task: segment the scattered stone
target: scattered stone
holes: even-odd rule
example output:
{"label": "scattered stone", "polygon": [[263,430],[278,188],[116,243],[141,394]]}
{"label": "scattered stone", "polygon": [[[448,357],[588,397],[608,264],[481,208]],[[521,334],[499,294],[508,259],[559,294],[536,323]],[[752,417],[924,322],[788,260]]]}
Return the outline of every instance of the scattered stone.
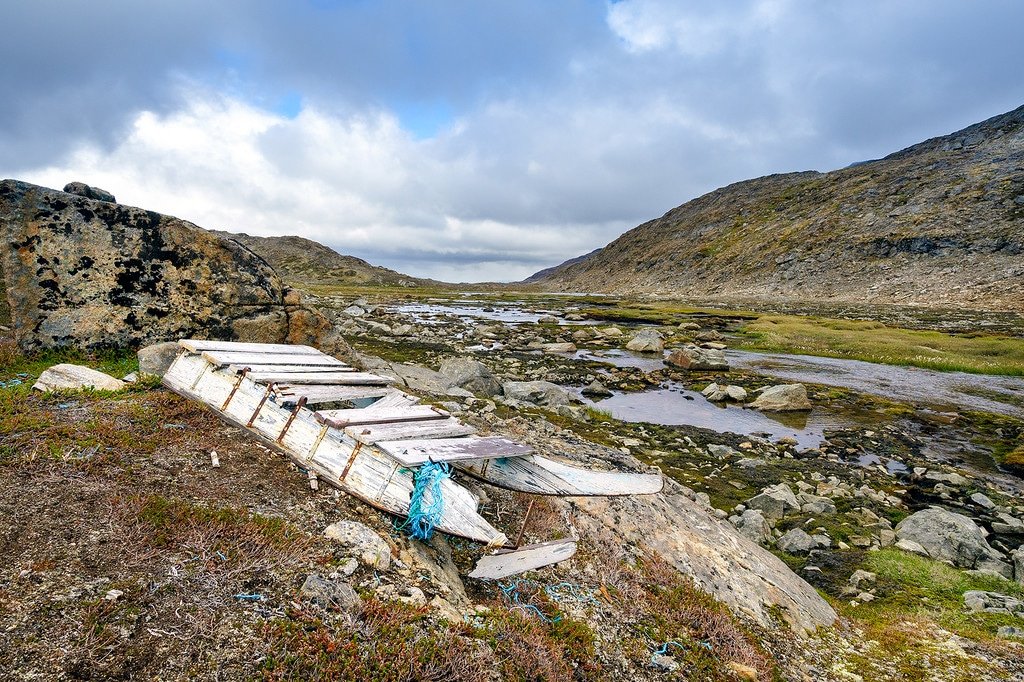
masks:
{"label": "scattered stone", "polygon": [[985,509],[992,509],[996,506],[992,500],[982,493],[978,492],[971,495],[970,500],[976,505]]}
{"label": "scattered stone", "polygon": [[362,316],[366,314],[366,310],[361,307],[357,305],[351,305],[344,309],[342,313],[351,317],[358,317]]}
{"label": "scattered stone", "polygon": [[475,394],[490,397],[501,393],[501,385],[487,366],[478,361],[462,357],[447,359],[441,365],[438,372],[450,385],[465,389]]}
{"label": "scattered stone", "polygon": [[700,329],[700,325],[696,323],[692,322],[681,322],[677,328],[682,331],[696,331]]}
{"label": "scattered stone", "polygon": [[761,510],[755,509],[746,509],[739,515],[730,517],[729,520],[737,529],[743,535],[753,542],[763,545],[771,538],[771,527]]}
{"label": "scattered stone", "polygon": [[357,616],[361,609],[362,601],[360,597],[348,583],[325,579],[317,574],[309,574],[300,589],[300,594],[303,599],[310,601],[326,609],[337,609],[352,616]]}
{"label": "scattered stone", "polygon": [[723,351],[719,350],[701,348],[692,345],[672,351],[665,360],[665,363],[682,369],[696,371],[727,371],[729,366]]}
{"label": "scattered stone", "polygon": [[964,600],[965,606],[970,612],[975,613],[979,612],[1011,614],[1019,618],[1024,618],[1024,602],[1017,598],[1012,596],[994,592],[975,590],[964,592]]}
{"label": "scattered stone", "polygon": [[785,533],[776,543],[777,547],[784,552],[797,555],[802,554],[806,554],[818,546],[817,540],[803,530],[798,528],[794,528]]}
{"label": "scattered stone", "polygon": [[169,341],[148,345],[138,350],[137,355],[140,374],[162,377],[176,358],[181,349],[177,342]]}
{"label": "scattered stone", "polygon": [[797,495],[797,499],[801,506],[801,512],[818,515],[835,514],[837,511],[836,505],[828,498],[802,492]]}
{"label": "scattered stone", "polygon": [[121,598],[124,594],[122,590],[112,589],[107,591],[103,598],[104,600],[109,601],[116,601]]}
{"label": "scattered stone", "polygon": [[896,526],[896,533],[900,541],[906,540],[916,543],[926,551],[927,555],[935,559],[952,562],[954,565],[965,568],[975,568],[979,562],[988,559],[1000,559],[999,555],[986,541],[983,531],[970,518],[939,507],[930,507],[910,515]]}
{"label": "scattered stone", "polygon": [[711,456],[722,459],[740,454],[732,448],[728,446],[719,444],[709,444],[706,449]]}
{"label": "scattered stone", "polygon": [[574,343],[568,342],[560,342],[556,343],[551,343],[543,344],[541,348],[542,351],[547,354],[553,354],[574,353],[577,351],[577,347]]}
{"label": "scattered stone", "polygon": [[601,383],[596,380],[581,390],[581,394],[593,397],[607,397],[613,395],[613,392],[606,387]]}
{"label": "scattered stone", "polygon": [[1024,639],[1024,628],[1013,626],[999,626],[997,630],[997,636],[1004,638],[1009,638]]}
{"label": "scattered stone", "polygon": [[550,315],[544,315],[539,317],[537,321],[538,324],[558,324],[559,322],[558,318],[554,316]]}
{"label": "scattered stone", "polygon": [[1014,570],[1014,579],[1019,583],[1024,584],[1024,546],[1021,546],[1012,552],[1011,554]]}
{"label": "scattered stone", "polygon": [[390,568],[391,558],[391,550],[389,545],[380,535],[364,524],[354,521],[339,521],[327,527],[324,532],[325,536],[354,551],[361,562],[371,567],[383,570]]}
{"label": "scattered stone", "polygon": [[729,399],[739,402],[746,400],[747,396],[747,392],[743,387],[732,385],[727,385],[725,389],[726,394]]}
{"label": "scattered stone", "polygon": [[621,338],[624,334],[622,330],[618,327],[612,326],[600,330],[600,334],[605,338],[610,339],[616,339]]}
{"label": "scattered stone", "polygon": [[59,364],[46,369],[39,377],[32,389],[44,392],[63,390],[74,390],[89,389],[115,391],[122,389],[126,386],[125,382],[93,369],[87,367],[71,364]]}
{"label": "scattered stone", "polygon": [[848,581],[851,586],[855,588],[860,588],[863,583],[875,583],[878,574],[860,569],[856,569],[853,573]]}
{"label": "scattered stone", "polygon": [[506,398],[548,407],[555,407],[569,404],[571,400],[570,394],[560,386],[546,381],[514,381],[502,383],[502,392]]}
{"label": "scattered stone", "polygon": [[807,411],[812,409],[805,386],[799,383],[797,384],[775,385],[762,390],[750,407],[764,411]]}
{"label": "scattered stone", "polygon": [[664,351],[664,338],[657,330],[651,329],[640,329],[626,345],[626,349],[638,352],[647,352],[658,353]]}
{"label": "scattered stone", "polygon": [[730,661],[727,665],[727,667],[735,677],[744,682],[757,682],[759,678],[758,671],[753,667],[734,661]]}

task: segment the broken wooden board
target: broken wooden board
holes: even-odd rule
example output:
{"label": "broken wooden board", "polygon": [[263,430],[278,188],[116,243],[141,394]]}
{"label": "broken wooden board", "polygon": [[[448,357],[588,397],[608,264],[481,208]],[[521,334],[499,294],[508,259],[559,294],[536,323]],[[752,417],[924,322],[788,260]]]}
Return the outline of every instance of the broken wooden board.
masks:
{"label": "broken wooden board", "polygon": [[[309,409],[289,409],[265,397],[268,389],[245,376],[241,377],[216,369],[197,354],[185,352],[178,356],[163,378],[164,385],[179,394],[202,403],[226,421],[248,431],[272,448],[285,454],[303,469],[314,471],[320,479],[382,510],[402,516],[408,516],[411,495],[414,488],[413,472],[375,447],[362,446],[340,431],[318,424]],[[437,530],[493,545],[507,544],[507,538],[476,512],[477,500],[470,492],[449,478],[441,481],[444,511]]]}
{"label": "broken wooden board", "polygon": [[450,462],[473,459],[484,459],[504,457],[518,457],[528,455],[534,452],[532,448],[501,437],[470,437],[460,438],[445,438],[387,441],[377,441],[375,445],[407,467],[416,467],[428,461],[441,462]]}
{"label": "broken wooden board", "polygon": [[450,417],[445,419],[422,422],[347,427],[344,432],[358,441],[368,445],[381,441],[385,441],[434,438],[445,438],[471,435],[476,433],[476,429],[460,422],[456,419]]}
{"label": "broken wooden board", "polygon": [[362,409],[373,412],[394,408],[408,407],[418,403],[420,399],[395,389],[394,391],[374,402]]}
{"label": "broken wooden board", "polygon": [[429,405],[412,405],[405,407],[399,407],[369,411],[365,408],[361,408],[330,410],[322,410],[315,413],[317,420],[334,428],[343,428],[354,425],[390,424],[436,420],[448,418],[449,413]]}
{"label": "broken wooden board", "polygon": [[577,545],[573,540],[556,540],[522,547],[481,557],[468,577],[484,580],[499,580],[514,575],[564,561],[570,558],[576,553]]}
{"label": "broken wooden board", "polygon": [[535,494],[569,496],[616,496],[659,493],[665,483],[661,475],[598,470],[564,464],[555,460],[537,455],[521,457],[481,460],[457,461],[453,463],[458,469],[498,486],[513,490]]}
{"label": "broken wooden board", "polygon": [[355,368],[343,366],[302,366],[278,365],[233,364],[217,367],[220,369],[225,369],[232,373],[237,373],[243,370],[247,370],[250,372],[262,374],[273,373],[278,374],[335,373],[339,372],[352,373],[358,372]]}
{"label": "broken wooden board", "polygon": [[365,372],[290,372],[277,370],[279,371],[252,372],[248,375],[251,380],[258,383],[285,382],[308,384],[351,385],[385,385],[391,383],[392,379]]}

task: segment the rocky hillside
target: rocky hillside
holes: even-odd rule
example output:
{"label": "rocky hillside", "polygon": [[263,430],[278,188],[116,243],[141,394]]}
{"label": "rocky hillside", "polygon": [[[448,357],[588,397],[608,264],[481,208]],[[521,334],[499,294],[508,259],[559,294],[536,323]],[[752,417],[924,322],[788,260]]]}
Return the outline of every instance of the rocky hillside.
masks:
{"label": "rocky hillside", "polygon": [[239,242],[266,260],[288,282],[300,286],[313,284],[332,285],[416,286],[427,282],[382,267],[376,266],[356,257],[340,254],[323,244],[297,236],[269,237],[251,236],[247,234],[215,231],[217,235]]}
{"label": "rocky hillside", "polygon": [[886,157],[828,173],[806,172],[773,175],[730,185],[693,200],[631,230],[581,262],[565,264],[538,281],[545,287],[566,290],[757,300],[876,302],[1018,310],[1024,307],[1024,111],[1023,107],[946,136],[931,139]]}

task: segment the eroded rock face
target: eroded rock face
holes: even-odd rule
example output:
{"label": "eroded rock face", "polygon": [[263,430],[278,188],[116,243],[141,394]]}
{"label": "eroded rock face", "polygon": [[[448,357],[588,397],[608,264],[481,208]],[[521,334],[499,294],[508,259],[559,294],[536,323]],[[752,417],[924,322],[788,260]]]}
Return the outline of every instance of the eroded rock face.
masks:
{"label": "eroded rock face", "polygon": [[83,348],[132,347],[193,336],[231,340],[312,343],[332,353],[327,332],[330,325],[322,315],[285,300],[287,290],[271,266],[237,242],[221,238],[187,221],[145,210],[96,199],[6,179],[0,183],[0,259],[15,336],[22,349],[70,346]]}
{"label": "eroded rock face", "polygon": [[684,574],[692,577],[698,586],[724,602],[734,610],[766,625],[770,623],[774,606],[795,632],[809,632],[820,626],[831,625],[836,619],[836,613],[813,588],[790,570],[780,559],[741,535],[730,523],[713,518],[702,505],[688,496],[686,489],[673,481],[667,480],[662,494],[609,498],[574,498],[573,503],[577,511],[575,522],[582,537],[602,537],[613,543],[628,542],[656,553]]}

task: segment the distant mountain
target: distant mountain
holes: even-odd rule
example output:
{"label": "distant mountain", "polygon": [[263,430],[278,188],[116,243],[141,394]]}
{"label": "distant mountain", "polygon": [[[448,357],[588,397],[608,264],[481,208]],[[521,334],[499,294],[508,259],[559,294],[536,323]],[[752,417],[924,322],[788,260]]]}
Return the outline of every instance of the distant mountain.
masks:
{"label": "distant mountain", "polygon": [[599,253],[603,249],[599,248],[584,255],[569,259],[558,265],[538,271],[523,281],[527,283],[539,282],[552,277],[557,273],[571,265],[581,262]]}
{"label": "distant mountain", "polygon": [[247,234],[214,231],[218,236],[235,240],[247,247],[268,262],[285,281],[298,286],[309,285],[367,285],[390,286],[415,286],[429,282],[408,276],[383,267],[374,266],[359,258],[341,254],[318,242],[297,236],[269,237],[251,236]]}
{"label": "distant mountain", "polygon": [[537,274],[528,280],[552,289],[728,299],[898,303],[931,306],[966,305],[977,308],[1024,310],[1024,111],[1024,106],[949,135],[935,138],[882,158],[826,173],[810,171],[769,176],[729,185],[686,203],[627,232],[596,253]]}

